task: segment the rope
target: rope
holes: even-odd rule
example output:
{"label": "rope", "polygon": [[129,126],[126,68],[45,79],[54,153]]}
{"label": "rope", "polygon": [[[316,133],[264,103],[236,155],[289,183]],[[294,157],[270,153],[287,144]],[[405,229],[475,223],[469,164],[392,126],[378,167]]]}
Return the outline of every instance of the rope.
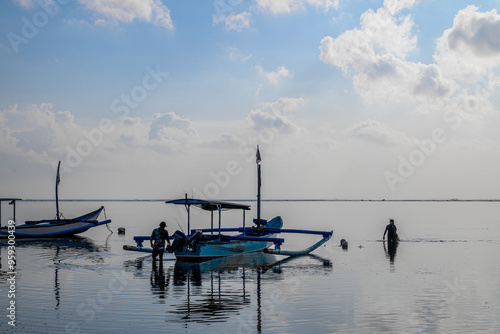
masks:
{"label": "rope", "polygon": [[[106,209],[103,207],[104,214],[105,218],[105,220],[107,220]],[[112,233],[114,232],[110,229],[109,224],[105,224],[108,230]]]}
{"label": "rope", "polygon": [[57,214],[54,219],[67,219],[63,214],[62,212],[59,212],[59,217],[57,217]]}

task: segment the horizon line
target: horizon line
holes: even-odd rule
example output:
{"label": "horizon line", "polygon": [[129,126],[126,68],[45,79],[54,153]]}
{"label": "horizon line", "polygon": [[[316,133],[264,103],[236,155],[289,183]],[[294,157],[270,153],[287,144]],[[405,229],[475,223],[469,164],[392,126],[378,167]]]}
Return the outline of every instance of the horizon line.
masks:
{"label": "horizon line", "polygon": [[[261,202],[500,202],[500,199],[461,199],[457,198],[443,199],[431,199],[433,198],[425,199],[348,199],[336,198],[330,199],[326,198],[322,199],[262,199]],[[59,199],[59,202],[162,202],[172,200],[171,198],[167,198],[163,199]],[[258,199],[214,199],[214,201],[241,202],[256,202]],[[55,202],[55,199],[15,199],[18,200],[28,202]]]}

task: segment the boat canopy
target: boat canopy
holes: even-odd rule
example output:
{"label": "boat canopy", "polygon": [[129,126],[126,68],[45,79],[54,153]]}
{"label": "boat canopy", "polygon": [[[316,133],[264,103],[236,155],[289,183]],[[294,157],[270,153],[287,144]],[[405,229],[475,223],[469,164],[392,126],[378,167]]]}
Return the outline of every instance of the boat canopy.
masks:
{"label": "boat canopy", "polygon": [[247,210],[251,210],[249,205],[218,201],[211,201],[198,199],[194,199],[182,198],[183,199],[170,200],[165,202],[168,204],[186,205],[188,206],[193,205],[207,211],[230,210],[234,209]]}

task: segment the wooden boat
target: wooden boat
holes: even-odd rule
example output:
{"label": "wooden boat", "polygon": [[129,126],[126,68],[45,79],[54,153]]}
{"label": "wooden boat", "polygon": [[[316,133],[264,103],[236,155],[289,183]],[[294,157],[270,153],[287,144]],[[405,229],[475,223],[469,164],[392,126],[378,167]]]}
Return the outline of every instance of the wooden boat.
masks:
{"label": "wooden boat", "polygon": [[111,220],[107,219],[103,221],[99,221],[97,220],[101,212],[105,211],[103,206],[96,210],[78,217],[70,219],[63,218],[59,211],[58,192],[58,185],[60,181],[60,175],[59,171],[60,167],[60,162],[59,162],[57,171],[56,184],[56,211],[57,211],[55,219],[51,219],[35,221],[27,221],[22,225],[0,227],[0,238],[4,238],[14,234],[15,237],[32,238],[40,238],[65,236],[78,234],[86,231],[90,228],[111,223]]}
{"label": "wooden boat", "polygon": [[[282,229],[283,221],[280,215],[268,221],[260,218],[260,194],[261,182],[260,153],[257,147],[258,182],[257,209],[257,219],[254,219],[255,226],[245,227],[245,212],[250,210],[250,206],[244,204],[196,199],[185,198],[167,201],[166,204],[184,205],[187,211],[187,237],[182,231],[176,231],[171,237],[173,242],[169,251],[174,253],[178,260],[189,262],[201,262],[245,253],[262,252],[292,256],[304,255],[310,253],[329,240],[334,232],[330,231],[321,231]],[[281,246],[285,240],[275,236],[282,233],[318,234],[323,237],[320,241],[305,249],[298,251],[290,251],[282,250]],[[190,209],[192,205],[203,210],[211,212],[211,229],[191,229],[190,222]],[[243,222],[242,227],[230,228],[221,228],[221,212],[228,210],[243,210]],[[133,238],[137,246],[123,246],[127,250],[152,252],[152,248],[143,247],[143,241],[150,240],[150,236],[137,236]],[[219,221],[218,228],[214,228],[213,223],[214,211],[218,211]],[[237,233],[236,235],[227,233]]]}

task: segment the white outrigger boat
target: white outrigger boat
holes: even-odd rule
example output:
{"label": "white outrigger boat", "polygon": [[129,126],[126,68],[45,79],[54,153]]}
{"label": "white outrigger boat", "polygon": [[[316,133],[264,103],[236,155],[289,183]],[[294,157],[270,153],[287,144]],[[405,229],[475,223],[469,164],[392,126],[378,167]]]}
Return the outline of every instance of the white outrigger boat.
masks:
{"label": "white outrigger boat", "polygon": [[22,225],[8,226],[0,227],[0,238],[4,238],[14,234],[16,237],[31,238],[42,238],[59,237],[78,234],[86,231],[90,228],[111,223],[111,220],[107,219],[103,221],[99,221],[97,220],[99,216],[104,210],[103,206],[96,210],[78,217],[70,219],[64,218],[59,211],[58,190],[58,185],[60,181],[60,175],[59,171],[60,167],[60,161],[59,161],[56,180],[56,211],[57,211],[55,219],[50,219],[35,221],[27,221]]}
{"label": "white outrigger boat", "polygon": [[[178,260],[188,262],[200,262],[235,255],[254,252],[262,252],[292,256],[306,255],[313,251],[329,240],[334,232],[330,231],[318,231],[291,229],[282,229],[283,221],[280,215],[268,221],[260,218],[260,197],[261,177],[260,153],[257,146],[258,183],[257,208],[257,219],[254,219],[255,226],[245,227],[245,212],[250,210],[250,206],[243,204],[187,198],[166,201],[167,204],[185,205],[187,212],[187,237],[182,231],[177,231],[170,237],[173,241],[169,251],[174,253]],[[290,251],[282,250],[281,246],[285,240],[275,236],[282,233],[296,233],[321,235],[322,239],[308,248],[297,251]],[[194,206],[211,212],[211,229],[191,229],[190,222],[190,206]],[[221,228],[221,212],[228,210],[243,210],[243,227],[227,228]],[[133,238],[137,246],[123,246],[127,250],[152,252],[151,248],[143,247],[143,241],[150,240],[150,236],[137,236]],[[219,222],[218,227],[214,228],[213,219],[214,210],[218,212]]]}

